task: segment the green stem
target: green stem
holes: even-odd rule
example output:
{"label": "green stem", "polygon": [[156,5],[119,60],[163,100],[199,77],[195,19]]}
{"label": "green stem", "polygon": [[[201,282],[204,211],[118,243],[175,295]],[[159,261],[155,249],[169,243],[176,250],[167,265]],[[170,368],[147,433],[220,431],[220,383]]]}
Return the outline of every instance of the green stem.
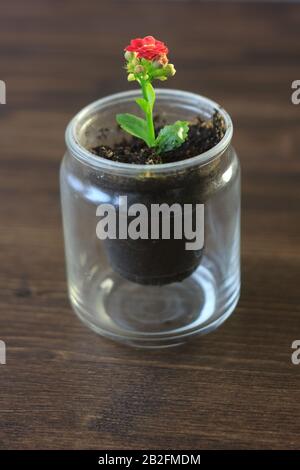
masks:
{"label": "green stem", "polygon": [[153,120],[153,104],[150,103],[148,99],[147,94],[145,90],[145,86],[147,82],[142,79],[140,79],[140,83],[142,91],[143,97],[149,104],[149,110],[146,114],[145,112],[148,130],[149,140],[149,146],[154,148],[155,144],[155,130]]}

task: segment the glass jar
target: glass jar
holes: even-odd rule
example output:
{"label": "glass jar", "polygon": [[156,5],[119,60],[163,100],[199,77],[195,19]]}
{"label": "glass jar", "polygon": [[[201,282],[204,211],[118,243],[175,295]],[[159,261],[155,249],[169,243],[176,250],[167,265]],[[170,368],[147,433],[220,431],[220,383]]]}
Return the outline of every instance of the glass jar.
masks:
{"label": "glass jar", "polygon": [[[86,107],[73,118],[66,131],[67,151],[62,161],[60,179],[69,296],[73,308],[82,321],[99,334],[132,346],[152,348],[178,345],[197,335],[207,333],[218,327],[233,311],[239,298],[240,285],[240,171],[238,159],[231,143],[233,129],[230,117],[218,104],[202,96],[176,90],[158,89],[155,110],[166,123],[178,120],[192,120],[196,115],[208,120],[217,109],[225,119],[226,129],[224,137],[215,147],[195,157],[173,163],[148,165],[128,164],[108,160],[95,155],[90,149],[100,145],[110,145],[125,137],[116,126],[115,117],[117,113],[136,112],[135,98],[139,97],[139,90],[115,94],[99,100]],[[184,221],[184,215],[169,211],[170,232],[166,238],[161,233],[156,237],[129,236],[129,225],[139,212],[127,212],[135,204],[142,204],[148,211],[155,205],[167,204],[168,209],[174,204],[189,209],[194,224],[196,215],[202,212],[201,225],[203,244],[187,250],[187,236],[178,237],[173,234],[176,220]],[[107,230],[107,238],[99,234],[99,215],[108,215],[110,208],[114,210],[117,230]],[[121,214],[128,216],[124,224],[128,232],[120,235]],[[121,207],[126,199],[126,211]]]}

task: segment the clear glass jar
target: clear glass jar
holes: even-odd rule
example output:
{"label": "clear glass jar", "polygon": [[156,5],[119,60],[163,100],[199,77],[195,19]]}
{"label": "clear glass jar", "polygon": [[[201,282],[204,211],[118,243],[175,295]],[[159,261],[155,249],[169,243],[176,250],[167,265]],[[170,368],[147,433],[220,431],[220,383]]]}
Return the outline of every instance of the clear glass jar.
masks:
{"label": "clear glass jar", "polygon": [[[230,117],[218,104],[202,96],[177,90],[157,89],[156,112],[168,122],[191,119],[198,115],[208,120],[216,109],[222,114],[226,125],[226,132],[223,138],[215,147],[196,157],[174,163],[150,165],[125,164],[98,157],[89,150],[98,145],[109,145],[121,138],[115,123],[115,115],[120,112],[136,112],[137,108],[133,98],[139,97],[139,90],[112,95],[97,101],[86,107],[73,118],[66,131],[67,151],[62,161],[60,179],[69,296],[73,308],[82,321],[99,334],[132,346],[153,348],[178,345],[195,336],[214,330],[232,313],[238,301],[240,288],[240,171],[238,159],[231,143],[233,129]],[[200,204],[204,204],[204,246],[200,249],[187,251],[184,239],[99,239],[96,232],[98,222],[97,207],[107,203],[119,212],[120,208],[120,196],[126,196],[128,205],[142,203],[149,207],[153,204],[162,203]]]}

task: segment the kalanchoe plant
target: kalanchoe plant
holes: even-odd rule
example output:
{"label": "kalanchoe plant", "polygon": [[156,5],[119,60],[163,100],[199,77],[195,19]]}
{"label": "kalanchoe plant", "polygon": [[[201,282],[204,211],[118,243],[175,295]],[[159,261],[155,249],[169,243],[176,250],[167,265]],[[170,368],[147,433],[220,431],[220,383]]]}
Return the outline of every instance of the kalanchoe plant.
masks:
{"label": "kalanchoe plant", "polygon": [[187,121],[177,121],[173,124],[167,125],[161,129],[156,137],[153,119],[153,111],[155,100],[155,91],[152,85],[152,81],[156,79],[161,81],[165,81],[176,73],[174,65],[169,63],[167,55],[169,50],[164,43],[151,36],[147,36],[143,38],[138,38],[131,40],[130,45],[125,48],[126,69],[128,74],[128,81],[137,81],[141,88],[142,93],[142,97],[136,99],[136,102],[145,115],[145,119],[139,117],[128,113],[116,115],[117,121],[121,128],[132,135],[145,141],[149,148],[154,148],[159,153],[170,151],[180,146],[187,138],[189,127]]}

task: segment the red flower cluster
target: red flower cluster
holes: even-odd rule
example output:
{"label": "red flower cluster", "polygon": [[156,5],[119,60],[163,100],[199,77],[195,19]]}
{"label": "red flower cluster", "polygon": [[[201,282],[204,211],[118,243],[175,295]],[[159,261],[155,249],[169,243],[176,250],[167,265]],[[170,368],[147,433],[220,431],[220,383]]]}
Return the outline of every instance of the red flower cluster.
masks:
{"label": "red flower cluster", "polygon": [[156,60],[164,62],[168,53],[168,49],[164,43],[156,39],[152,36],[147,36],[143,38],[138,38],[131,40],[130,45],[125,48],[125,51],[136,52],[138,58],[143,58],[152,61]]}

